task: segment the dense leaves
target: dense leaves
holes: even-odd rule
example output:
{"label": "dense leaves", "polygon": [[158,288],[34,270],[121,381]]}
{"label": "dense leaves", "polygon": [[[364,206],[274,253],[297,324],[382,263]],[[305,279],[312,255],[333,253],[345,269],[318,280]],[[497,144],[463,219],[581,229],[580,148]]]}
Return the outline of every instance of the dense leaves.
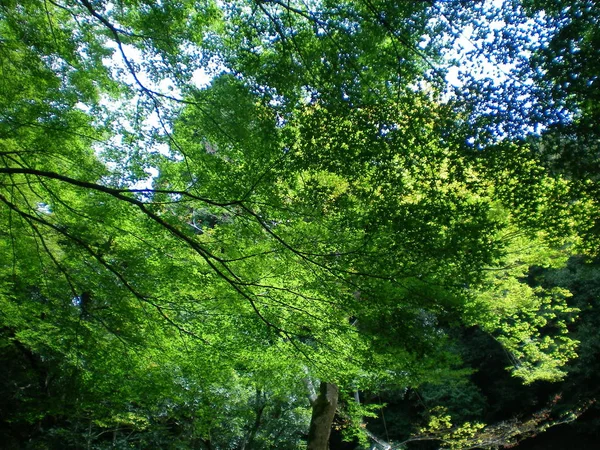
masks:
{"label": "dense leaves", "polygon": [[[306,443],[312,395],[318,382],[339,386],[340,400],[335,425],[363,443],[379,440],[361,422],[381,407],[360,404],[360,398],[420,391],[431,407],[427,421],[417,420],[422,439],[444,439],[455,447],[486,444],[503,426],[484,427],[483,421],[508,419],[483,413],[487,402],[470,374],[473,339],[483,336],[502,348],[502,366],[527,383],[556,381],[574,374],[579,339],[584,357],[593,360],[595,341],[574,321],[590,308],[570,280],[556,281],[571,254],[597,254],[598,194],[595,89],[595,4],[584,2],[558,9],[553,2],[506,2],[502,7],[489,4],[372,1],[320,2],[106,2],[3,2],[0,6],[0,237],[0,356],[3,366],[1,433],[8,446],[39,448],[302,448]],[[466,57],[472,66],[482,63],[481,55],[507,67],[510,77],[476,77],[463,73],[461,84],[451,87],[444,76],[453,63],[442,55],[470,29],[475,45]],[[528,430],[507,435],[506,443],[539,429],[547,417],[535,416]],[[543,281],[531,278],[532,269],[545,273]],[[539,38],[524,40],[524,29]]]}

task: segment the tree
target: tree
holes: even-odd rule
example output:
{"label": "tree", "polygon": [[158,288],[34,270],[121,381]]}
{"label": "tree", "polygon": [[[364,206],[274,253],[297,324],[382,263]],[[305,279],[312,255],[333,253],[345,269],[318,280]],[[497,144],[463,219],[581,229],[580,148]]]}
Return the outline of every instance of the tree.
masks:
{"label": "tree", "polygon": [[[549,175],[526,143],[495,143],[478,155],[465,143],[464,111],[444,99],[442,72],[435,67],[440,48],[425,39],[437,8],[425,2],[325,2],[318,7],[276,1],[216,3],[189,2],[105,4],[85,1],[3,4],[0,58],[7,74],[0,100],[0,199],[5,232],[2,247],[2,326],[5,355],[20,355],[19,378],[42,380],[30,397],[39,402],[54,398],[47,385],[64,393],[72,382],[80,395],[64,399],[56,411],[35,407],[22,423],[72,422],[71,431],[87,426],[87,434],[73,432],[74,446],[101,441],[111,431],[114,442],[131,431],[141,443],[163,439],[176,428],[183,442],[208,448],[266,446],[275,441],[298,447],[300,434],[262,425],[269,410],[304,427],[308,416],[293,411],[302,401],[305,380],[317,382],[327,392],[414,385],[442,380],[456,369],[459,360],[450,343],[450,330],[462,323],[492,332],[513,356],[517,374],[529,381],[562,377],[561,366],[573,355],[574,341],[563,332],[574,311],[564,305],[564,292],[550,288],[529,289],[520,281],[529,265],[554,265],[566,255],[550,246],[579,239],[577,235],[544,236],[553,224],[569,231],[571,218],[556,212],[556,196],[570,186],[561,174]],[[209,86],[195,87],[192,77],[200,69],[214,72]],[[239,420],[229,433],[216,437],[211,433],[232,416]],[[330,429],[335,401],[330,402],[323,429]],[[539,330],[554,323],[559,331],[539,338]],[[530,252],[519,248],[525,238],[536,244]]]}
{"label": "tree", "polygon": [[[597,127],[597,111],[592,105],[597,94],[596,70],[597,6],[594,2],[559,2],[507,0],[500,3],[484,2],[470,9],[453,2],[438,6],[442,20],[451,23],[448,36],[454,36],[465,49],[459,56],[470,62],[455,69],[459,72],[460,86],[454,89],[454,100],[466,140],[471,147],[487,152],[500,146],[500,158],[505,160],[504,170],[518,171],[518,176],[524,185],[520,195],[514,197],[525,217],[545,215],[546,230],[555,230],[557,237],[566,234],[560,224],[579,227],[577,234],[583,238],[578,244],[586,254],[596,254],[598,246]],[[540,186],[540,176],[552,175],[557,185],[552,195],[553,201],[540,211],[539,204],[540,194],[533,185]],[[536,173],[527,173],[516,164],[529,168],[536,167]],[[466,33],[460,34],[461,26],[467,28]]]}

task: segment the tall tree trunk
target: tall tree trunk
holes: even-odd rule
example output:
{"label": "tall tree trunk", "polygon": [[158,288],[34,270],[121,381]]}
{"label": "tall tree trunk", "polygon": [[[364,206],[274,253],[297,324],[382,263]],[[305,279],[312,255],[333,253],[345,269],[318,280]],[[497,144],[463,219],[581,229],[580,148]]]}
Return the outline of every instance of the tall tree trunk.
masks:
{"label": "tall tree trunk", "polygon": [[319,390],[319,394],[312,405],[312,414],[308,438],[308,443],[307,450],[327,450],[332,424],[336,410],[338,399],[338,389],[337,385],[331,383],[321,382]]}

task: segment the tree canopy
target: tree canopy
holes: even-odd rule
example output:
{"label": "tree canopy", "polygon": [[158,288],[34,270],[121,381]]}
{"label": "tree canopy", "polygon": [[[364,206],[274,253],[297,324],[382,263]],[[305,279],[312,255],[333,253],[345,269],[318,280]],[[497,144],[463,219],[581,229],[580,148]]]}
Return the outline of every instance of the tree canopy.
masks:
{"label": "tree canopy", "polygon": [[[363,419],[379,407],[361,403],[360,396],[464,381],[469,375],[462,339],[475,329],[503,347],[511,373],[528,384],[565,378],[586,332],[573,333],[577,316],[587,305],[569,299],[576,290],[569,282],[533,282],[535,269],[559,274],[573,254],[590,259],[598,256],[598,148],[597,5],[592,1],[402,2],[383,0],[319,1],[164,1],[29,0],[0,2],[0,344],[0,358],[5,362],[0,433],[13,448],[111,448],[320,448],[314,435],[324,431],[325,446],[332,424],[363,440],[374,438]],[[320,432],[318,408],[333,391],[336,398]],[[455,433],[447,440],[458,449],[474,444]],[[435,425],[420,435],[439,438]]]}

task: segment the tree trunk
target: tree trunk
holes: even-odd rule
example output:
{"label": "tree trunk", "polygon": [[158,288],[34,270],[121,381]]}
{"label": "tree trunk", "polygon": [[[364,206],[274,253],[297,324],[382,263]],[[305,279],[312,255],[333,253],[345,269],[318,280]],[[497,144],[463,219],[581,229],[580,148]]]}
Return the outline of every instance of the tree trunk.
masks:
{"label": "tree trunk", "polygon": [[338,398],[338,387],[331,383],[321,382],[318,396],[312,406],[312,414],[308,438],[308,443],[307,450],[327,450],[332,424],[336,410]]}

